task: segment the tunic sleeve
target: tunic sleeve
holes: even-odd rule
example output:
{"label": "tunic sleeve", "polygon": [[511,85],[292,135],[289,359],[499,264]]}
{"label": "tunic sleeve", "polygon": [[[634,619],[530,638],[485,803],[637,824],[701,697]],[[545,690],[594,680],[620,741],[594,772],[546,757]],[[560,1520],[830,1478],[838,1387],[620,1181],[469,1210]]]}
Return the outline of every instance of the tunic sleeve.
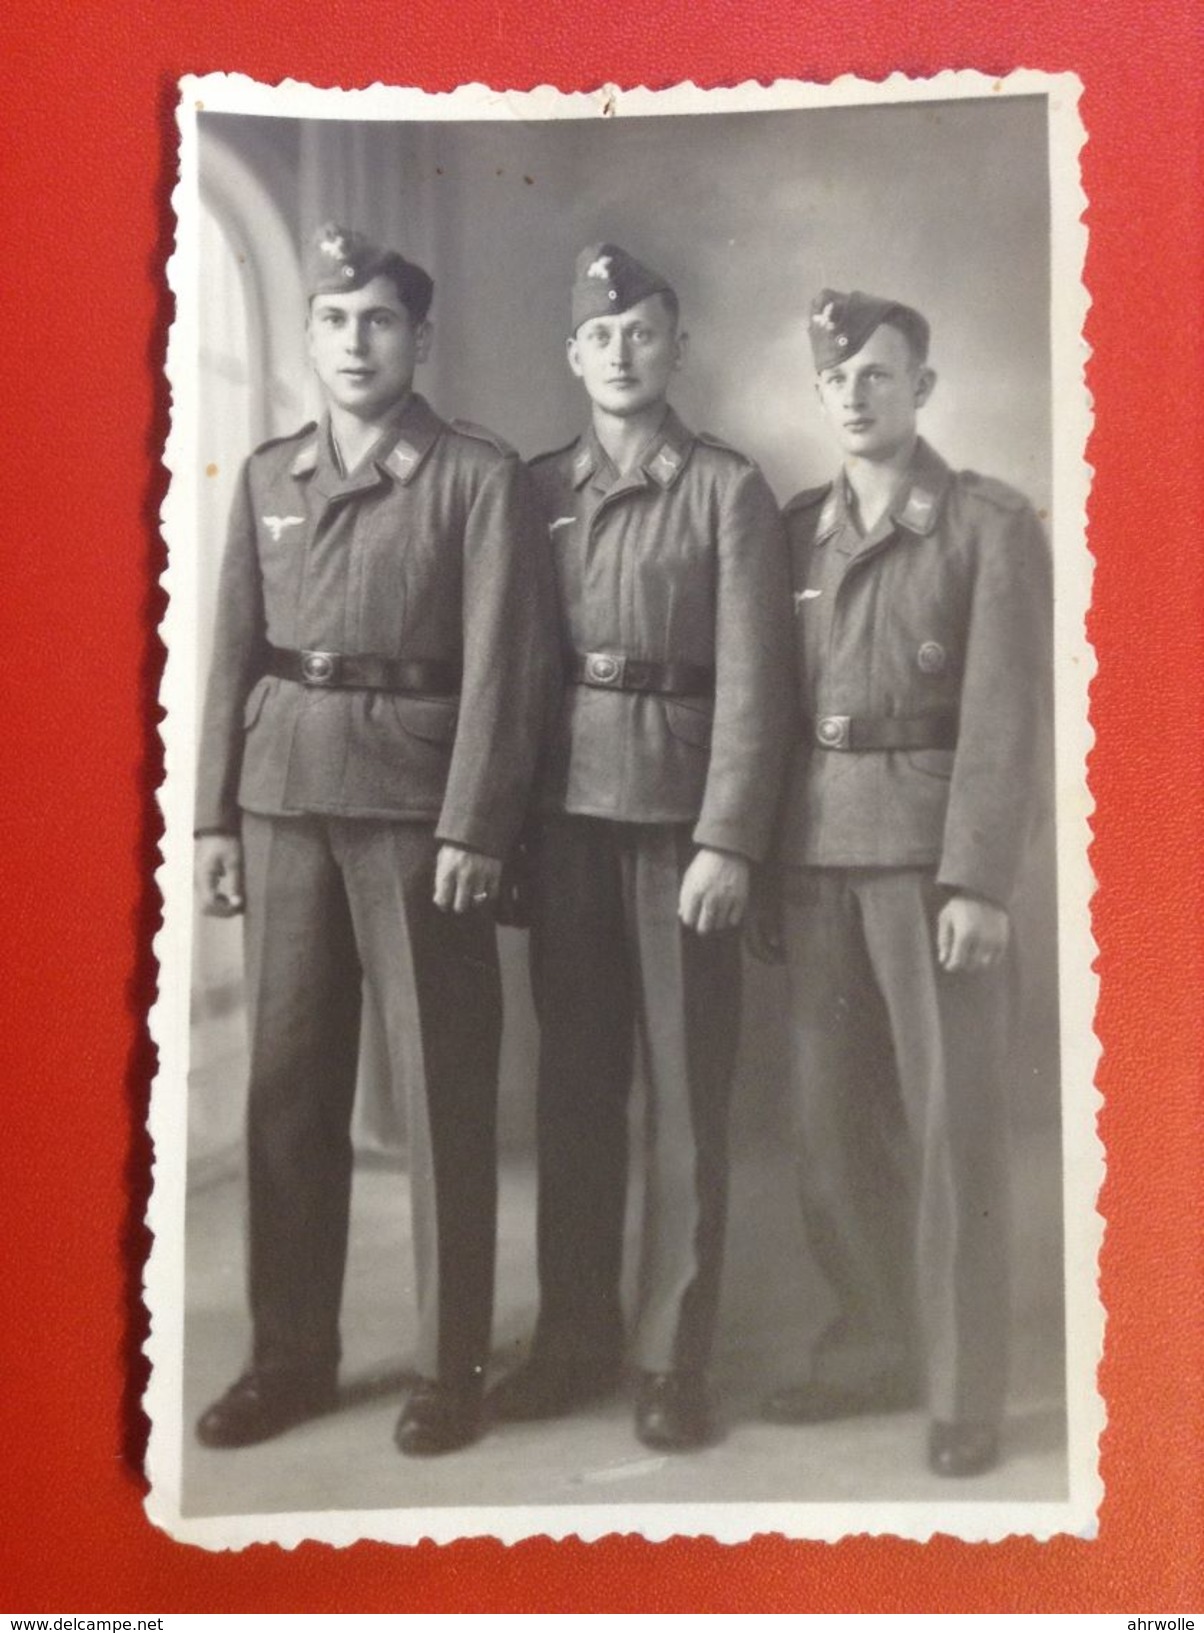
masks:
{"label": "tunic sleeve", "polygon": [[716,685],[711,748],[703,804],[693,836],[698,844],[738,853],[753,861],[762,860],[768,844],[783,773],[791,683],[790,595],[785,534],[774,498],[761,474],[753,467],[743,467],[722,497],[719,524],[715,649]]}
{"label": "tunic sleeve", "polygon": [[546,529],[540,524],[530,476],[516,456],[507,455],[489,467],[473,498],[465,528],[463,590],[463,675],[459,718],[445,796],[437,830],[438,838],[502,858],[511,847],[526,814],[538,750],[555,675],[555,620]]}
{"label": "tunic sleeve", "polygon": [[972,594],[958,733],[938,878],[942,885],[1008,904],[1041,800],[1051,715],[1052,617],[1051,563],[1046,539],[1032,507],[1016,496],[1006,505],[984,501],[981,540]]}
{"label": "tunic sleeve", "polygon": [[238,789],[244,738],[243,715],[249,692],[262,672],[266,645],[262,580],[258,557],[249,460],[243,467],[234,496],[218,590],[215,638],[202,721],[195,818],[196,832],[238,832],[239,825]]}

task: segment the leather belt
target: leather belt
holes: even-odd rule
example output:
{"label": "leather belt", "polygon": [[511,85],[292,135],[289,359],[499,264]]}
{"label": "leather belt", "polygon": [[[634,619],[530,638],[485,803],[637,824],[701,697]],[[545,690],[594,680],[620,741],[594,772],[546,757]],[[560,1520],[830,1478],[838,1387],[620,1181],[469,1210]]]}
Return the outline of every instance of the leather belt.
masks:
{"label": "leather belt", "polygon": [[711,695],[714,689],[714,672],[711,668],[689,663],[664,663],[630,657],[623,654],[605,652],[577,653],[571,655],[568,666],[568,678],[574,683],[596,688],[667,695],[698,696]]}
{"label": "leather belt", "polygon": [[346,655],[324,650],[309,649],[298,651],[270,647],[265,673],[315,688],[379,690],[384,692],[453,695],[460,689],[461,667],[452,661],[407,661],[367,655]]}
{"label": "leather belt", "polygon": [[954,749],[958,739],[958,717],[953,711],[935,711],[925,714],[907,717],[852,717],[844,715],[825,715],[808,722],[807,735],[820,747],[828,750],[850,752],[938,749]]}

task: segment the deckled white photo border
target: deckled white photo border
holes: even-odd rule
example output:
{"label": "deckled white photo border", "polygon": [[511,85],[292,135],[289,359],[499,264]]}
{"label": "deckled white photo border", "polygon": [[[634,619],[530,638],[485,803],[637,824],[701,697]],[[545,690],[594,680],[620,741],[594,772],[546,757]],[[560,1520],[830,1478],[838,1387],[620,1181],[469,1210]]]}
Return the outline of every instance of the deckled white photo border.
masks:
{"label": "deckled white photo border", "polygon": [[[1000,79],[969,71],[948,71],[918,82],[897,73],[877,84],[845,76],[826,86],[787,81],[704,90],[689,82],[663,91],[605,86],[594,92],[496,91],[475,83],[435,95],[414,88],[322,89],[289,81],[269,87],[239,75],[188,76],[181,82],[179,180],[173,196],[177,232],[166,275],[177,305],[167,351],[173,413],[165,457],[172,478],[161,516],[169,561],[162,581],[169,601],[160,631],[168,653],[160,694],[166,778],[158,794],[165,826],[158,880],[165,912],[155,944],[160,989],[149,1023],[160,1061],[148,1120],[156,1154],[148,1221],[154,1240],[144,1283],[151,1324],[146,1350],[153,1368],[144,1403],[150,1419],[148,1516],[177,1539],[214,1550],[270,1541],[290,1548],[309,1538],[341,1546],[362,1538],[402,1544],[486,1536],[510,1543],[535,1535],[592,1540],[619,1532],[654,1540],[699,1534],[732,1544],[762,1533],[829,1541],[866,1532],[916,1540],[947,1533],[969,1541],[1095,1535],[1101,1492],[1097,1449],[1106,1414],[1094,1381],[1105,1329],[1096,1275],[1104,1222],[1095,1208],[1105,1160],[1096,1132],[1098,1043],[1093,1028],[1097,988],[1091,906],[1088,692],[1096,661],[1085,632],[1093,576],[1085,522],[1091,473],[1084,456],[1093,416],[1085,383],[1086,241],[1080,159],[1086,135],[1077,109],[1082,88],[1077,76],[1020,70]],[[337,120],[575,120],[845,107],[1035,95],[1047,98],[1050,178],[1055,604],[1055,721],[1057,764],[1058,963],[1061,997],[1069,1487],[1063,1502],[656,1504],[303,1512],[188,1518],[181,1515],[184,1245],[190,953],[193,926],[192,829],[197,711],[196,610],[191,578],[198,517],[197,282],[199,259],[198,112]]]}

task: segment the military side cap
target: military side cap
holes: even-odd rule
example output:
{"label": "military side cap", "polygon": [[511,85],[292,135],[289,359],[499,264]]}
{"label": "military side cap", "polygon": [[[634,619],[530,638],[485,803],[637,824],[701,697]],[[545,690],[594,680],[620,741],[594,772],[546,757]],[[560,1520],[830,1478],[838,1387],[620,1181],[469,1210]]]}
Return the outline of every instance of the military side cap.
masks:
{"label": "military side cap", "polygon": [[922,362],[927,356],[930,334],[928,322],[919,312],[909,306],[855,290],[847,294],[826,288],[812,301],[809,334],[816,371],[832,367],[856,355],[882,323],[889,321],[906,334]]}
{"label": "military side cap", "polygon": [[305,283],[308,296],[351,293],[363,287],[378,276],[387,276],[394,282],[403,303],[416,322],[425,318],[433,295],[433,282],[427,272],[398,253],[375,244],[361,233],[329,221],[315,233],[305,261]]}
{"label": "military side cap", "polygon": [[672,287],[662,275],[646,267],[620,247],[611,243],[602,243],[585,248],[577,258],[572,294],[571,329],[573,333],[588,319],[622,313],[653,294],[672,292]]}

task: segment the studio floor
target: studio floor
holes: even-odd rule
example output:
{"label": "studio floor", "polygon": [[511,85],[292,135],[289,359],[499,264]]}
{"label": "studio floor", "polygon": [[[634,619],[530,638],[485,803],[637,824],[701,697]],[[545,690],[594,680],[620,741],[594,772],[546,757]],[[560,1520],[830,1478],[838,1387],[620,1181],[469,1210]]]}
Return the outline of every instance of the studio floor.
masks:
{"label": "studio floor", "polygon": [[[188,1203],[183,1482],[183,1511],[187,1516],[423,1507],[740,1502],[1058,1502],[1066,1497],[1065,1393],[1059,1252],[1056,1141],[1033,1129],[1016,1149],[1016,1293],[1013,1383],[1001,1465],[965,1482],[933,1477],[924,1466],[925,1417],[911,1412],[797,1429],[759,1423],[756,1404],[767,1391],[799,1375],[810,1335],[828,1319],[828,1295],[802,1248],[788,1165],[781,1151],[760,1146],[742,1153],[735,1164],[722,1311],[712,1378],[724,1428],[719,1442],[705,1450],[669,1456],[649,1452],[633,1436],[630,1405],[623,1394],[570,1418],[544,1424],[495,1426],[474,1446],[430,1461],[401,1458],[391,1434],[407,1382],[407,1333],[414,1306],[405,1172],[371,1165],[357,1171],[343,1324],[344,1360],[340,1410],[263,1445],[234,1451],[206,1451],[191,1438],[191,1422],[243,1367],[248,1339],[244,1302],[241,1184],[236,1177],[213,1178],[193,1189]],[[498,1374],[520,1356],[535,1314],[534,1177],[529,1158],[503,1159],[494,1358]]]}

